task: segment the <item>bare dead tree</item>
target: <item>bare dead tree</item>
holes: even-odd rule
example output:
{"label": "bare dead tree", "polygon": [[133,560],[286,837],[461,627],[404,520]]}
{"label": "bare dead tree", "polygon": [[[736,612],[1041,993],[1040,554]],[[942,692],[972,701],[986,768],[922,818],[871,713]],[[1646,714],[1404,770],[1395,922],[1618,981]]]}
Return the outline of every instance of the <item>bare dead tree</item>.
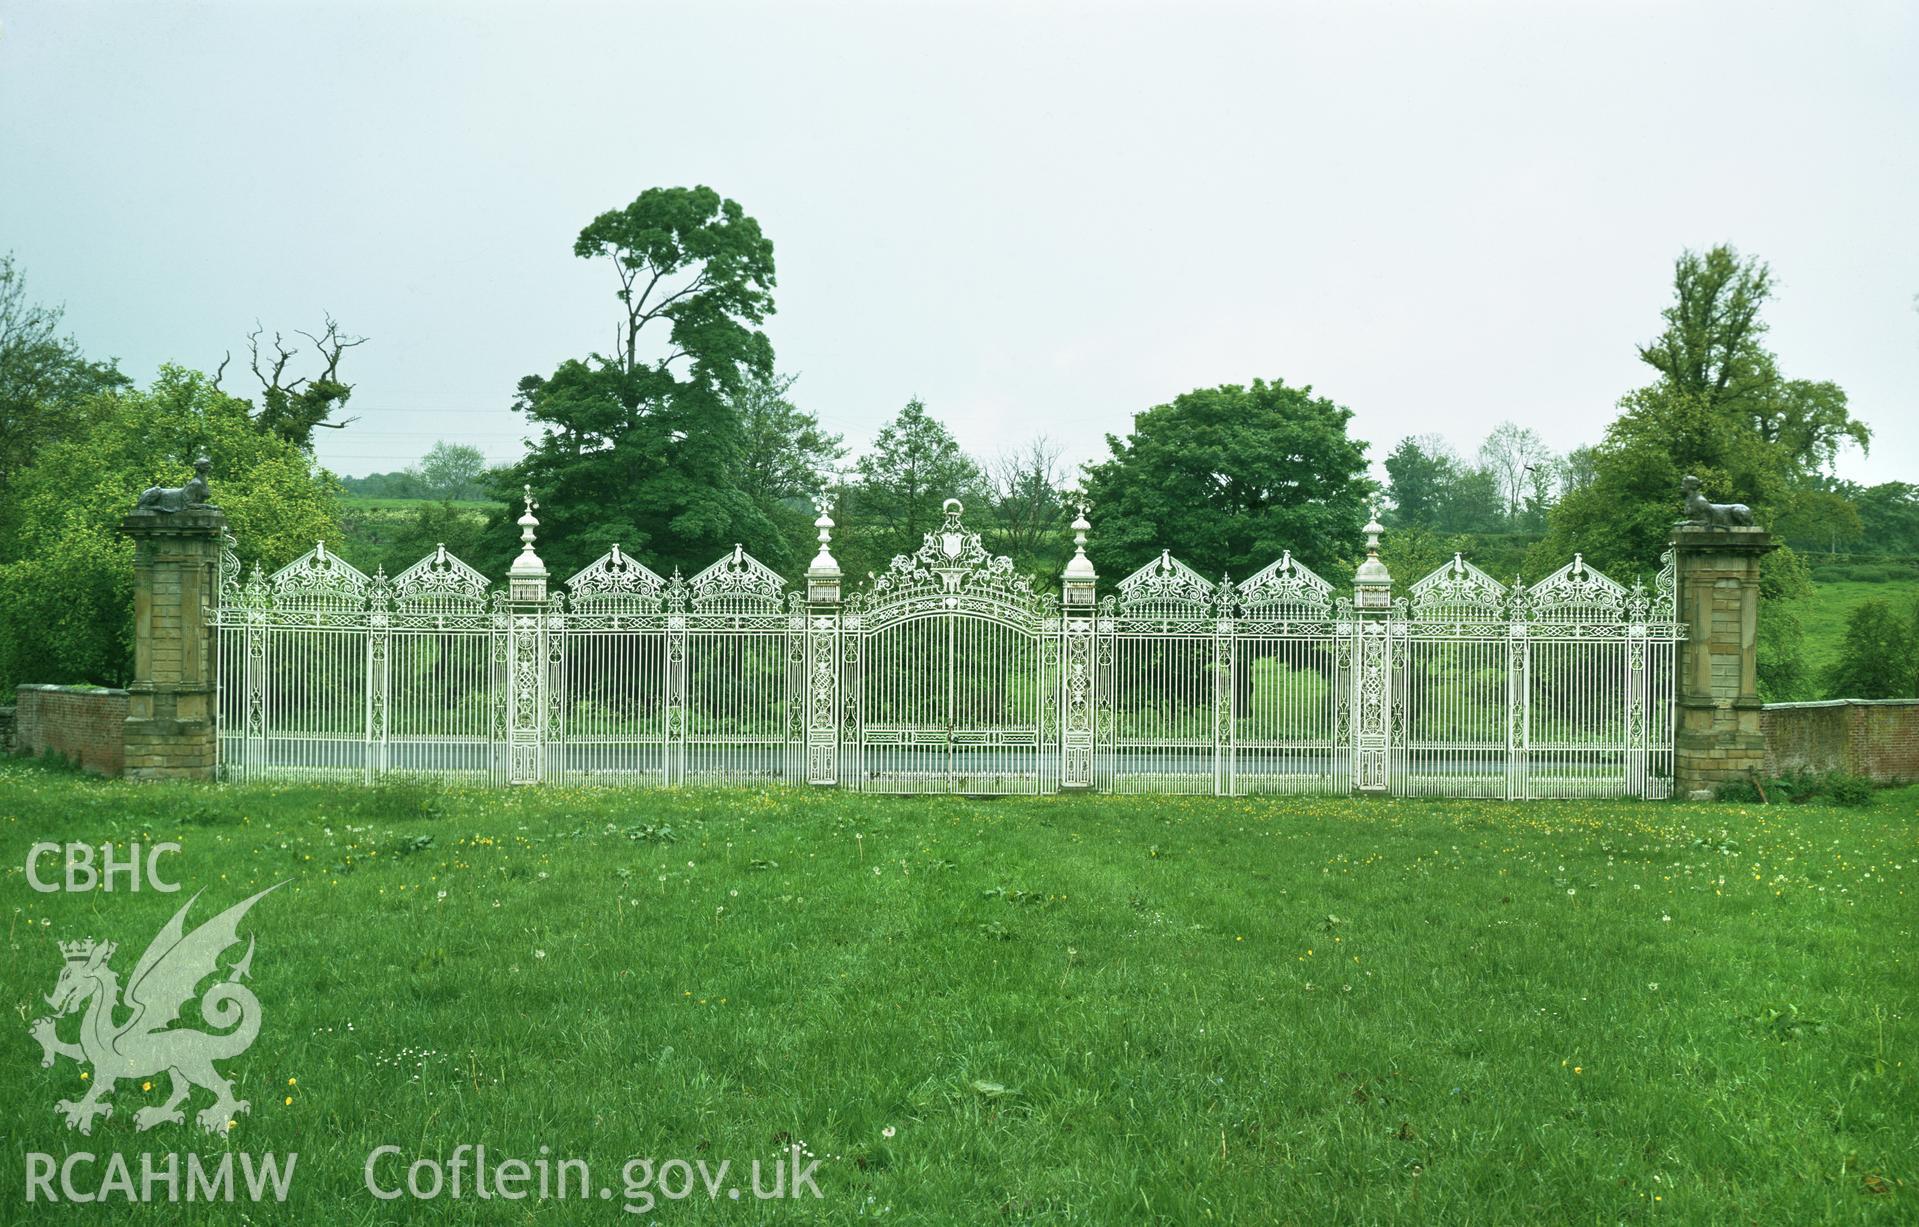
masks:
{"label": "bare dead tree", "polygon": [[367,342],[368,338],[346,334],[330,314],[324,317],[324,330],[319,334],[295,329],[297,335],[306,339],[323,364],[319,375],[288,378],[288,369],[301,352],[297,346],[290,348],[279,331],[272,334],[270,356],[262,354],[263,325],[257,325],[248,335],[250,366],[262,389],[261,405],[253,417],[257,427],[309,449],[316,428],[341,429],[359,419],[332,420],[332,414],[350,398],[354,386],[339,379],[339,366],[346,351]]}
{"label": "bare dead tree", "polygon": [[1063,525],[1065,475],[1060,464],[1063,448],[1043,435],[999,454],[983,467],[993,504],[991,531],[995,550],[1019,558],[1033,558],[1047,541],[1061,536]]}

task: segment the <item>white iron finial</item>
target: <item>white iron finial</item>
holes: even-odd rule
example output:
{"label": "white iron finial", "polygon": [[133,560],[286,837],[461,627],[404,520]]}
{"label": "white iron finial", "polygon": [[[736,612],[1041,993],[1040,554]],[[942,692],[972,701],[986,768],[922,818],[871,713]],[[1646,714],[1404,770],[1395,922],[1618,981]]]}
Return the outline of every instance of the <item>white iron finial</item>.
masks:
{"label": "white iron finial", "polygon": [[831,531],[836,525],[830,514],[831,499],[823,493],[816,501],[816,507],[819,513],[814,523],[818,535],[819,550],[809,566],[808,576],[812,578],[837,580],[842,573],[830,549]]}
{"label": "white iron finial", "polygon": [[1380,535],[1384,530],[1378,518],[1379,505],[1376,498],[1370,501],[1370,517],[1363,530],[1366,535],[1366,557],[1355,571],[1355,584],[1361,589],[1360,596],[1364,597],[1369,595],[1383,601],[1390,588],[1391,579],[1388,569],[1379,557]]}
{"label": "white iron finial", "polygon": [[[533,513],[539,505],[533,496],[530,483],[523,486],[524,511],[518,519],[522,544],[521,552],[509,569],[509,579],[515,584],[516,599],[536,599],[534,590],[542,597],[547,573],[544,564],[535,551],[536,531],[540,522]],[[618,558],[618,548],[616,544],[612,552]]]}
{"label": "white iron finial", "polygon": [[1069,586],[1075,583],[1089,584],[1096,580],[1096,572],[1085,551],[1089,533],[1092,527],[1087,515],[1088,506],[1082,498],[1077,505],[1077,514],[1071,525],[1074,534],[1075,554],[1064,569],[1063,577]]}

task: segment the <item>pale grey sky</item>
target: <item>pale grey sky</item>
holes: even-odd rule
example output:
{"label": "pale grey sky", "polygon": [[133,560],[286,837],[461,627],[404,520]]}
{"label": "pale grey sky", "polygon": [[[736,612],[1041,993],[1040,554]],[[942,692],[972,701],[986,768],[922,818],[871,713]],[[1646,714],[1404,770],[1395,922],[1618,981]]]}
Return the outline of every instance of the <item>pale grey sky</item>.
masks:
{"label": "pale grey sky", "polygon": [[1043,431],[1083,461],[1143,409],[1193,387],[1283,376],[1349,404],[1377,462],[1401,435],[1441,430],[1466,449],[1502,418],[1532,425],[1561,450],[1599,437],[1620,393],[1648,378],[1632,347],[1655,333],[1678,251],[1727,240],[1770,261],[1780,282],[1771,338],[1789,375],[1838,380],[1878,436],[1870,458],[1846,457],[1840,472],[1864,480],[1919,479],[1919,6],[1908,4],[1473,3],[1244,5],[838,4],[622,6],[241,3],[0,3],[0,237],[84,344],[144,378],[166,359],[210,369],[253,326],[314,327],[324,309],[373,341],[349,357],[357,425],[321,440],[323,460],[348,475],[401,467],[443,437],[513,459],[526,428],[507,408],[516,379],[609,342],[615,305],[607,272],[569,254],[579,227],[651,186],[704,183],[740,201],[776,243],[779,312],[768,328],[798,401],[858,445],[915,393],[981,454]]}

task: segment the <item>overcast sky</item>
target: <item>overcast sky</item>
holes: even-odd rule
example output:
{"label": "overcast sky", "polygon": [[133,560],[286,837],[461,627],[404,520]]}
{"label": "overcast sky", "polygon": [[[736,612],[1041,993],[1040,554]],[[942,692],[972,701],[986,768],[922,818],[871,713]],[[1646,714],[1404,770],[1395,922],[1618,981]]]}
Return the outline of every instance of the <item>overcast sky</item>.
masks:
{"label": "overcast sky", "polygon": [[1140,411],[1193,387],[1283,377],[1350,405],[1377,462],[1401,435],[1442,430],[1466,450],[1503,418],[1533,426],[1560,450],[1597,439],[1621,393],[1648,378],[1633,349],[1656,332],[1680,249],[1728,241],[1771,262],[1779,283],[1770,339],[1789,375],[1839,381],[1877,437],[1870,458],[1846,457],[1840,472],[1865,481],[1919,478],[1919,5],[1502,4],[565,6],[0,2],[0,250],[13,249],[38,297],[65,302],[72,333],[144,380],[163,360],[210,368],[253,326],[315,328],[324,310],[373,340],[347,359],[358,423],[321,438],[321,458],[345,475],[402,467],[443,437],[513,460],[526,430],[508,408],[516,379],[609,344],[615,309],[609,272],[569,253],[581,225],[651,186],[706,184],[739,201],[775,243],[779,285],[769,332],[800,403],[857,446],[914,394],[980,454],[1043,431],[1083,461]]}

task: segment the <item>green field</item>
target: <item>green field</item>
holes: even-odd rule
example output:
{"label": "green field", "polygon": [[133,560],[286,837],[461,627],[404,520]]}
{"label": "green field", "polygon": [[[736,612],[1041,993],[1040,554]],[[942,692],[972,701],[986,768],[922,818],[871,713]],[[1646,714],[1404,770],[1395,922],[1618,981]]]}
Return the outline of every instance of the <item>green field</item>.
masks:
{"label": "green field", "polygon": [[[1901,1223],[1918,1218],[1919,788],[1880,794],[1869,809],[1581,802],[1524,804],[1209,798],[870,799],[830,793],[445,792],[405,780],[375,789],[101,783],[18,763],[0,767],[0,827],[10,907],[3,965],[13,1018],[1,1219],[19,1214],[26,1152],[297,1151],[290,1207],[174,1207],[166,1221],[620,1223],[637,1197],[619,1178],[631,1158],[732,1163],[731,1175],[804,1145],[821,1198],[659,1201],[665,1221],[980,1223]],[[124,1081],[90,1139],[68,1132],[52,1105],[87,1089],[74,1062],[42,1070],[27,1029],[61,970],[57,940],[114,938],[122,977],[188,893],[205,888],[194,921],[285,878],[246,918],[264,1024],[256,1044],[226,1065],[253,1110],[210,1144],[185,1125],[135,1133],[133,1112],[164,1097]],[[611,1201],[376,1201],[361,1174],[375,1146],[445,1160],[460,1143],[484,1143],[491,1157],[584,1157]],[[23,869],[34,841],[182,843],[163,868],[184,893],[34,893]],[[91,1218],[153,1217],[152,1206],[85,1211]],[[402,1182],[398,1159],[375,1173],[384,1188]]]}
{"label": "green field", "polygon": [[1815,575],[1813,594],[1795,604],[1804,628],[1804,658],[1815,694],[1825,696],[1823,674],[1839,657],[1844,640],[1847,619],[1858,606],[1871,599],[1887,599],[1902,616],[1910,617],[1919,599],[1919,581],[1862,582],[1845,580],[1821,580]]}

